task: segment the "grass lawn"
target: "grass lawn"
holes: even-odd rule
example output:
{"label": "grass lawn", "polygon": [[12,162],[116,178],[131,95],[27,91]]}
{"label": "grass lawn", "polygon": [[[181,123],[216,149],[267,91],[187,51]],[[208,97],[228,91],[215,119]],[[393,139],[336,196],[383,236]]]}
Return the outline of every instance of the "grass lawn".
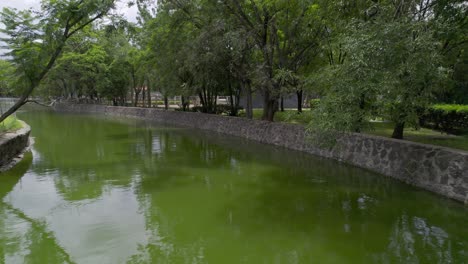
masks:
{"label": "grass lawn", "polygon": [[11,131],[14,131],[19,129],[22,128],[22,124],[21,123],[17,118],[13,116],[9,116],[8,118],[1,123],[0,124],[0,134]]}
{"label": "grass lawn", "polygon": [[[453,135],[448,135],[434,130],[423,128],[417,130],[410,128],[406,128],[404,132],[404,136],[405,140],[422,143],[436,145],[453,148],[464,150],[468,151],[468,134],[460,135],[457,136]],[[390,137],[393,131],[393,124],[389,122],[372,122],[374,129],[365,133],[386,137]]]}
{"label": "grass lawn", "polygon": [[[410,128],[406,128],[404,132],[405,140],[422,143],[454,148],[468,151],[468,134],[461,135],[457,136],[453,135],[448,135],[434,130],[423,128],[417,130]],[[275,122],[283,122],[306,125],[310,123],[312,115],[311,111],[305,108],[303,114],[298,114],[296,110],[292,109],[286,109],[285,112],[277,112],[275,115]],[[375,135],[386,137],[391,137],[393,130],[393,124],[390,122],[372,122],[373,129],[371,130],[365,131],[365,133]],[[260,119],[262,114],[262,109],[254,109],[254,119]]]}

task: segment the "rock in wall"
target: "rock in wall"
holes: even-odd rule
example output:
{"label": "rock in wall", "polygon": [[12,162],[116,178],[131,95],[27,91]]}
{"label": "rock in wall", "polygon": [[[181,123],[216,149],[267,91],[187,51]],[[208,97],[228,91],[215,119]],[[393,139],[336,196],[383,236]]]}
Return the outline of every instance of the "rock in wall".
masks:
{"label": "rock in wall", "polygon": [[11,163],[29,147],[29,136],[31,129],[26,123],[22,122],[24,127],[14,132],[7,133],[0,135],[0,172],[11,167]]}

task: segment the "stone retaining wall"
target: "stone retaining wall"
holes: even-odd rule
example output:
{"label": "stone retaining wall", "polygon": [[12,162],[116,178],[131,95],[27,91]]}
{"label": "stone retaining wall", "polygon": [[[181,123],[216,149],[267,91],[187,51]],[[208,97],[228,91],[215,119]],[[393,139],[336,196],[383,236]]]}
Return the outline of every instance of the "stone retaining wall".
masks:
{"label": "stone retaining wall", "polygon": [[446,148],[368,135],[353,134],[339,138],[337,145],[331,149],[323,149],[313,145],[306,140],[306,132],[304,127],[298,125],[251,120],[240,118],[194,113],[161,110],[157,109],[103,106],[99,105],[77,105],[59,104],[55,106],[55,111],[79,113],[93,113],[137,118],[201,129],[237,136],[265,143],[305,152],[324,157],[330,158],[374,171],[400,180],[407,183],[445,196],[468,204],[468,152]]}
{"label": "stone retaining wall", "polygon": [[0,136],[0,172],[7,170],[13,166],[21,159],[21,155],[28,149],[29,145],[29,136],[31,129],[26,123],[21,121],[23,126],[22,128],[14,132],[6,133]]}

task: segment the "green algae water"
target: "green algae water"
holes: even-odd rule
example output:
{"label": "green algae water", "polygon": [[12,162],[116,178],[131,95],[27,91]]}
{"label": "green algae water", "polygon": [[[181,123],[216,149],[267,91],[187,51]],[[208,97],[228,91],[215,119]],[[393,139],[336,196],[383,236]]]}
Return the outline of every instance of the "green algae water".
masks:
{"label": "green algae water", "polygon": [[129,120],[118,120],[100,117],[29,111],[17,115],[31,125],[35,142],[32,152],[13,170],[0,175],[0,263],[236,263],[468,263],[468,209],[461,204],[368,171],[313,156],[214,133]]}

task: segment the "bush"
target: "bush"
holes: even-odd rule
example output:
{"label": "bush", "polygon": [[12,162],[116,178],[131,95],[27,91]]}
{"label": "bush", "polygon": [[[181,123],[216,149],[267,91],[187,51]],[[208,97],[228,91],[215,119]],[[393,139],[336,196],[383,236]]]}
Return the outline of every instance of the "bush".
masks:
{"label": "bush", "polygon": [[309,100],[309,105],[310,109],[315,109],[318,105],[320,103],[320,99],[313,99]]}
{"label": "bush", "polygon": [[4,121],[0,123],[0,133],[18,130],[18,129],[22,128],[22,125],[20,121],[14,116],[8,116]]}
{"label": "bush", "polygon": [[[153,105],[164,106],[164,101],[162,100],[158,100],[156,101],[152,101],[152,103]],[[169,100],[168,103],[170,105],[178,105],[180,102],[179,101]]]}
{"label": "bush", "polygon": [[[231,115],[231,106],[227,105],[217,105],[216,108],[216,113],[214,114],[223,115]],[[203,110],[204,110],[202,106],[197,106],[190,108],[190,111],[195,112],[203,112]],[[238,107],[238,109],[237,109],[239,112],[244,109],[242,107]]]}
{"label": "bush", "polygon": [[468,131],[468,105],[435,105],[427,110],[420,118],[420,123],[422,127],[430,128],[442,131],[447,133],[458,134],[464,133]]}

